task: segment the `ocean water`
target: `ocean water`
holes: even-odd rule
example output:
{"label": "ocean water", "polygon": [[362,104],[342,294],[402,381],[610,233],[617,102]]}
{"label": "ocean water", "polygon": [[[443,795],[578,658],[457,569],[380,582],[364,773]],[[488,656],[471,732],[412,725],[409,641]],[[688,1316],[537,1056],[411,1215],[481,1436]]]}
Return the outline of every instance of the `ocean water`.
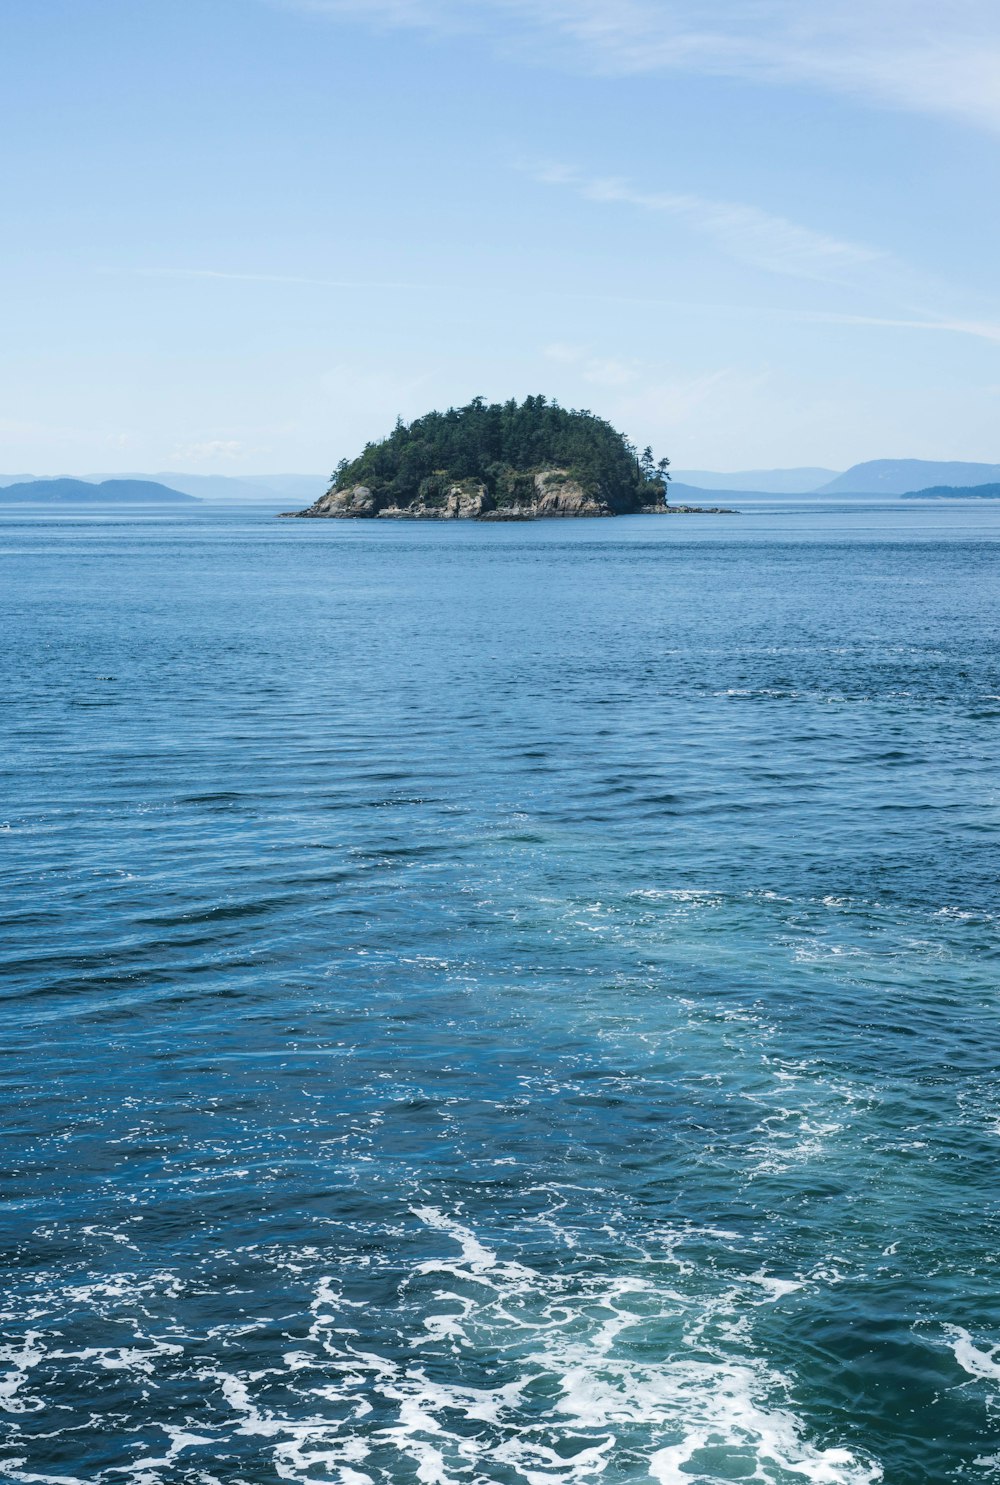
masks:
{"label": "ocean water", "polygon": [[771,1485],[913,1485],[1000,1480],[1000,998],[998,984],[1000,508],[787,504],[724,518],[645,518],[490,527],[282,522],[255,512],[4,514],[1,523],[3,1261],[0,1478],[46,1485],[262,1485],[280,1481],[372,1485],[578,1485],[755,1481]]}

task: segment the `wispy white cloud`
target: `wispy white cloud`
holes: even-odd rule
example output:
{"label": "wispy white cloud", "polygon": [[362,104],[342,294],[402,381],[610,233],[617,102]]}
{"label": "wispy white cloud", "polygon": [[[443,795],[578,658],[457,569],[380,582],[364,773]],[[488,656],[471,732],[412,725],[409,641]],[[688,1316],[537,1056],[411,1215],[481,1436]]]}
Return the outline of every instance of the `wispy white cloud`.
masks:
{"label": "wispy white cloud", "polygon": [[[635,191],[619,182],[591,182],[553,165],[532,173],[543,183],[588,185],[583,194],[596,201],[614,201],[682,215],[694,226],[717,236],[732,253],[758,266],[804,278],[849,281],[851,270],[870,266],[886,269],[898,278],[908,271],[884,253],[824,236],[748,206],[712,202],[686,196]],[[539,299],[559,298],[674,308],[707,314],[764,316],[775,319],[964,335],[1000,344],[1000,322],[956,317],[924,310],[898,315],[859,314],[734,303],[703,304],[644,295],[569,292],[547,289],[534,291]],[[137,269],[141,276],[256,284],[286,284],[320,288],[418,291],[427,294],[454,295],[453,285],[331,279],[211,269]],[[633,379],[633,364],[616,360],[592,363],[583,375],[594,384],[622,385]],[[553,361],[579,362],[582,352],[576,347],[553,344],[544,354]],[[522,302],[528,295],[522,286],[511,289],[511,297]],[[502,286],[494,285],[493,294],[503,294]]]}
{"label": "wispy white cloud", "polygon": [[751,205],[713,200],[685,193],[643,191],[621,178],[588,177],[561,165],[545,165],[528,172],[541,183],[570,188],[584,198],[599,203],[618,203],[678,218],[698,232],[708,236],[732,256],[772,272],[810,279],[840,281],[856,276],[857,270],[890,260],[880,251],[814,230]]}
{"label": "wispy white cloud", "polygon": [[497,47],[554,63],[608,74],[640,74],[685,70],[818,87],[889,106],[954,117],[1000,132],[1000,7],[991,0],[837,0],[607,0],[277,0],[286,5],[360,18],[371,24],[445,32],[476,32],[486,35]]}
{"label": "wispy white cloud", "polygon": [[683,437],[696,446],[704,438],[709,447],[718,442],[722,428],[734,436],[737,429],[744,438],[775,393],[772,374],[767,368],[747,371],[729,365],[690,374],[678,366],[628,357],[607,357],[586,346],[557,343],[542,348],[543,359],[551,364],[561,396],[570,404],[589,399],[589,387],[600,387],[600,410],[617,426],[630,430],[640,443]]}
{"label": "wispy white cloud", "polygon": [[738,383],[742,386],[759,384],[764,374],[754,373],[750,377],[727,368],[691,375],[666,375],[661,367],[653,367],[639,359],[596,355],[585,347],[554,344],[543,348],[544,359],[571,370],[582,382],[605,389],[620,416],[630,413],[633,423],[644,424],[653,409],[658,409],[662,420],[664,409],[669,409],[669,417],[679,422],[695,410],[716,397],[720,390]]}
{"label": "wispy white cloud", "polygon": [[810,322],[852,325],[862,327],[902,329],[964,335],[1000,345],[1000,323],[992,321],[960,319],[936,316],[929,314],[923,317],[906,318],[816,311],[801,311],[796,317]]}
{"label": "wispy white cloud", "polygon": [[624,387],[635,383],[642,374],[642,368],[636,360],[629,358],[592,356],[585,348],[561,343],[554,343],[544,348],[543,353],[546,359],[558,365],[576,368],[583,380],[593,385],[604,387]]}
{"label": "wispy white cloud", "polygon": [[746,373],[729,366],[705,373],[692,375],[657,375],[653,367],[635,386],[622,390],[617,397],[610,399],[609,413],[617,425],[638,431],[658,429],[661,437],[674,437],[695,429],[716,430],[728,418],[736,418],[737,409],[758,406],[772,395],[770,372],[766,371]]}
{"label": "wispy white cloud", "polygon": [[240,440],[214,438],[176,446],[170,457],[187,462],[199,464],[225,462],[241,459],[250,453],[263,452],[259,450],[251,450]]}
{"label": "wispy white cloud", "polygon": [[883,314],[741,306],[724,307],[728,313],[758,312],[778,318],[813,322],[956,334],[1000,344],[1000,324],[993,320],[965,317],[916,306],[933,298],[945,304],[956,299],[947,284],[935,282],[884,251],[831,236],[746,204],[715,201],[689,194],[641,190],[622,178],[591,177],[556,163],[531,168],[526,172],[539,183],[569,189],[588,201],[622,205],[677,218],[735,259],[773,273],[851,287],[880,302],[899,306],[899,312]]}

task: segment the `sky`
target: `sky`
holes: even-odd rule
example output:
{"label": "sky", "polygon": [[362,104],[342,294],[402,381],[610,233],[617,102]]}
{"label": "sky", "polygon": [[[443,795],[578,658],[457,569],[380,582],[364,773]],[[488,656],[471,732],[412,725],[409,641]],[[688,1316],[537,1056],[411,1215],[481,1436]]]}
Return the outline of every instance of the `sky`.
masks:
{"label": "sky", "polygon": [[1,198],[0,472],[40,474],[177,470],[198,473],[325,472],[394,425],[435,407],[541,393],[598,413],[681,468],[843,467],[881,456],[1000,461],[1000,5],[988,0],[582,0],[33,0],[6,8],[0,62]]}

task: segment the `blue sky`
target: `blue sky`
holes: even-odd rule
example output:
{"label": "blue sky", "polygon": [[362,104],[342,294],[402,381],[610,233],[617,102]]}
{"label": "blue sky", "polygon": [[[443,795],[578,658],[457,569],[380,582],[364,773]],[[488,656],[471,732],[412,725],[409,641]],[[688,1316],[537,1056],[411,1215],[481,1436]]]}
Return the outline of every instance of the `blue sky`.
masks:
{"label": "blue sky", "polygon": [[182,469],[195,472],[324,471],[403,417],[482,394],[492,399],[538,391],[593,409],[683,467],[730,469],[809,463],[839,468],[873,456],[1000,460],[1000,8],[991,0],[623,0],[78,0],[35,0],[5,11],[0,90],[8,146],[0,167],[6,227],[0,239],[4,302],[0,360],[0,472]]}

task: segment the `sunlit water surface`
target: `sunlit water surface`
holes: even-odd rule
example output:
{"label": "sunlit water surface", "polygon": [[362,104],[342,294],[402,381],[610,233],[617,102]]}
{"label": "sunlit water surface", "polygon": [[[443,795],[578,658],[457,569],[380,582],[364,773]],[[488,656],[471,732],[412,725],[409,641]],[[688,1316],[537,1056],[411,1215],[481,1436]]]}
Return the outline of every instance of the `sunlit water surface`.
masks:
{"label": "sunlit water surface", "polygon": [[998,1022],[998,507],[863,506],[746,506],[740,517],[639,518],[493,527],[278,522],[265,512],[6,514],[1,522],[4,1256],[1,1476],[27,1482],[607,1485],[636,1481],[919,1485],[1000,1480],[1000,1040]]}

